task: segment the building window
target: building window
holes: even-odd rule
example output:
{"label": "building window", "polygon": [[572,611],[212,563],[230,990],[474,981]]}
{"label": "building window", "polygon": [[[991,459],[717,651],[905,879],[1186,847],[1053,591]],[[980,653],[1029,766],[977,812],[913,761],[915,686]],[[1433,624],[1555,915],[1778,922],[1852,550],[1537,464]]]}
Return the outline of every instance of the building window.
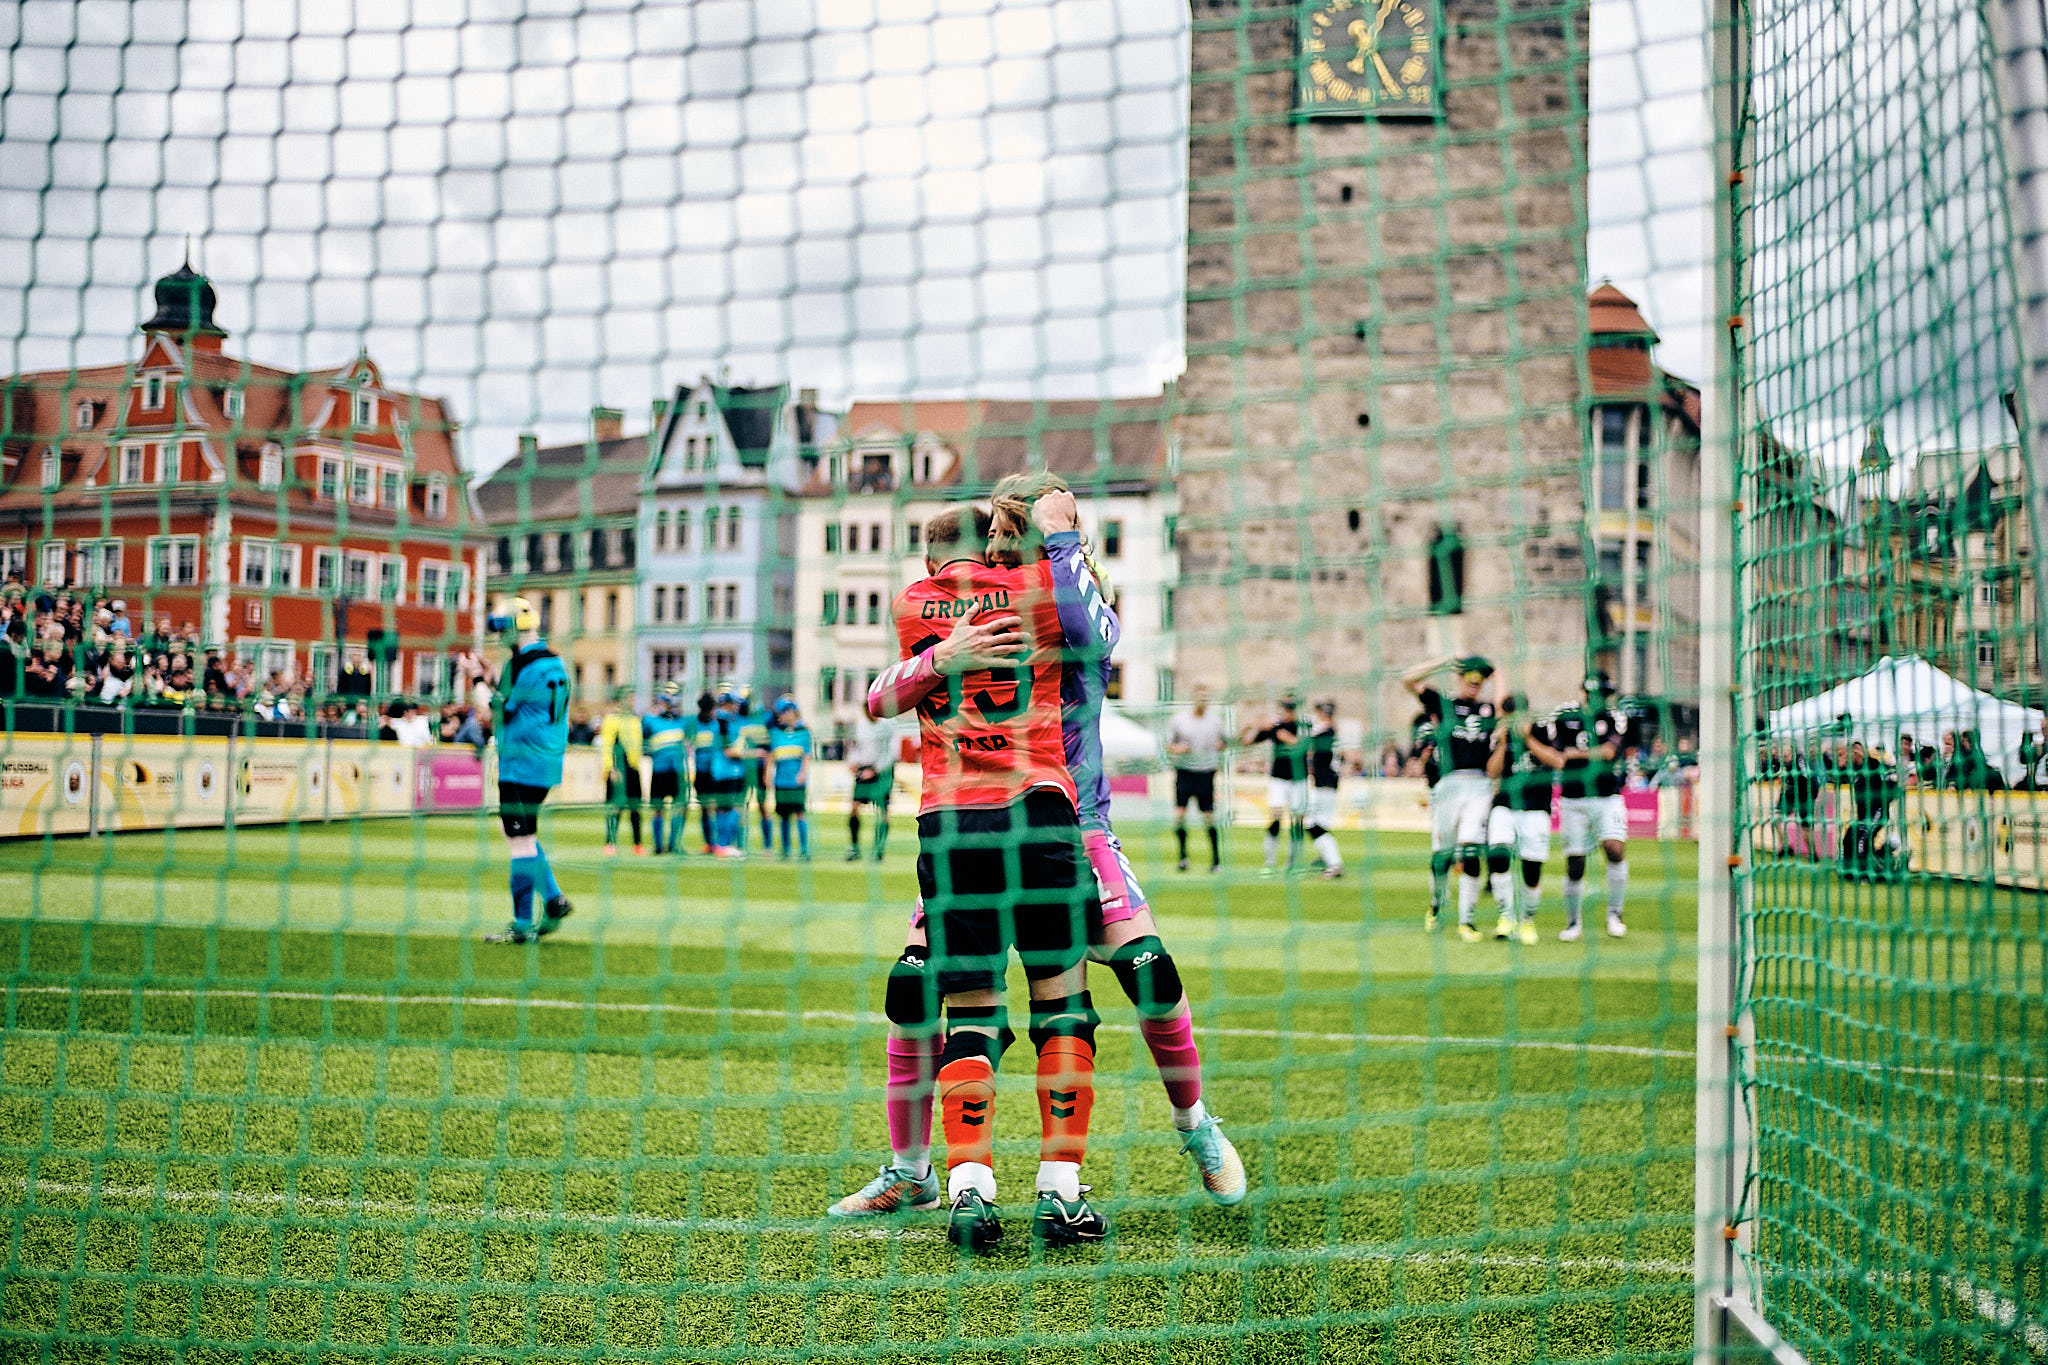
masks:
{"label": "building window", "polygon": [[844,595],[844,619],[847,624],[852,625],[857,624],[859,619],[857,594],[849,592]]}
{"label": "building window", "polygon": [[28,553],[26,544],[0,546],[0,580],[4,580],[7,575],[15,573],[27,575]]}
{"label": "building window", "polygon": [[522,570],[527,573],[536,573],[542,571],[543,559],[543,537],[538,532],[529,532],[525,538],[525,555]]}
{"label": "building window", "polygon": [[[600,569],[610,566],[609,545],[605,531],[600,528],[593,528],[588,535],[588,563],[590,567]],[[570,538],[564,536],[565,543]],[[565,552],[569,547],[565,544]]]}
{"label": "building window", "polygon": [[705,584],[705,603],[704,618],[709,621],[718,619],[718,584]]}
{"label": "building window", "polygon": [[1428,587],[1431,615],[1461,615],[1464,572],[1464,550],[1456,527],[1444,526],[1435,532],[1430,545],[1428,568]]}
{"label": "building window", "polygon": [[738,620],[738,588],[736,584],[727,584],[724,589],[724,605],[725,619],[729,621]]}
{"label": "building window", "polygon": [[1630,411],[1625,407],[1604,407],[1597,410],[1597,496],[1599,510],[1624,511],[1626,469],[1628,462],[1628,435]]}
{"label": "building window", "polygon": [[913,553],[920,550],[922,543],[922,527],[920,523],[912,522],[907,525],[907,541],[908,549]]}
{"label": "building window", "polygon": [[123,445],[120,452],[119,482],[125,484],[141,483],[144,478],[145,447],[138,445]]}
{"label": "building window", "polygon": [[880,625],[880,594],[870,592],[867,597],[867,625]]}
{"label": "building window", "polygon": [[143,398],[142,406],[144,411],[153,412],[162,409],[164,397],[164,382],[161,375],[151,374],[145,377],[142,384]]}
{"label": "building window", "polygon": [[222,408],[224,416],[232,422],[238,422],[244,417],[244,395],[239,387],[230,387],[222,394]]}
{"label": "building window", "polygon": [[158,479],[163,483],[173,483],[177,481],[180,473],[180,446],[176,443],[166,443],[159,447]]}
{"label": "building window", "polygon": [[426,513],[429,518],[440,519],[446,515],[447,491],[446,480],[442,477],[437,475],[430,477],[427,485],[426,502]]}
{"label": "building window", "polygon": [[45,450],[41,458],[40,485],[45,491],[55,489],[61,481],[62,453],[55,449]]}
{"label": "building window", "polygon": [[340,496],[342,466],[340,460],[323,458],[319,462],[319,495],[322,500],[337,501]]}
{"label": "building window", "polygon": [[198,542],[196,537],[152,538],[149,544],[149,583],[154,586],[173,586],[190,585],[197,582]]}
{"label": "building window", "polygon": [[671,593],[671,602],[674,620],[678,624],[686,623],[689,618],[689,595],[682,584],[673,585]]}
{"label": "building window", "polygon": [[737,660],[736,653],[730,650],[706,650],[704,656],[707,682],[714,679],[732,679],[737,673]]}
{"label": "building window", "polygon": [[729,506],[726,510],[726,544],[728,548],[735,548],[740,544],[741,510],[738,506]]}
{"label": "building window", "polygon": [[690,516],[688,508],[679,508],[675,514],[675,548],[679,551],[687,550],[689,546]]}
{"label": "building window", "polygon": [[822,703],[829,705],[835,700],[838,673],[835,667],[827,666],[820,669],[818,694]]}
{"label": "building window", "polygon": [[1119,558],[1121,553],[1122,535],[1123,528],[1120,520],[1107,520],[1103,523],[1102,534],[1103,553],[1105,558]]}
{"label": "building window", "polygon": [[657,511],[654,520],[654,533],[655,547],[657,551],[667,550],[669,519],[667,511]]}
{"label": "building window", "polygon": [[431,563],[423,563],[419,570],[419,599],[422,605],[431,606],[439,605],[442,588],[442,566]]}
{"label": "building window", "polygon": [[824,529],[824,548],[826,553],[835,554],[839,552],[841,543],[841,527],[836,523],[826,525]]}
{"label": "building window", "polygon": [[687,672],[687,651],[654,651],[650,657],[650,669],[653,681],[657,683],[682,679]]}
{"label": "building window", "polygon": [[919,481],[926,484],[931,483],[933,478],[933,458],[931,454],[927,453],[921,457],[921,469]]}
{"label": "building window", "polygon": [[879,524],[871,524],[869,528],[869,553],[881,553],[883,549],[883,526]]}
{"label": "building window", "polygon": [[366,599],[369,595],[372,557],[354,554],[344,554],[342,568],[342,592],[351,599]]}
{"label": "building window", "polygon": [[1986,581],[1977,583],[1975,590],[1975,600],[1980,605],[1995,605],[1997,601],[1997,589],[1995,583]]}
{"label": "building window", "polygon": [[1161,621],[1162,629],[1171,631],[1174,627],[1175,587],[1168,585],[1161,589]]}
{"label": "building window", "polygon": [[356,463],[351,468],[350,501],[356,504],[367,506],[374,504],[374,487],[371,467],[363,463]]}
{"label": "building window", "polygon": [[90,430],[96,423],[98,414],[97,405],[92,399],[80,399],[74,407],[74,430]]}
{"label": "building window", "polygon": [[329,691],[335,686],[337,679],[337,658],[333,645],[315,643],[308,646],[308,682],[316,693]]}
{"label": "building window", "polygon": [[664,585],[656,585],[653,590],[653,597],[652,618],[655,623],[662,623],[666,621],[668,596],[668,588]]}
{"label": "building window", "polygon": [[844,529],[844,543],[847,554],[856,554],[860,552],[860,528],[853,524],[847,524]]}
{"label": "building window", "polygon": [[337,550],[316,548],[314,552],[314,583],[316,592],[325,595],[333,594],[337,589],[339,580],[337,565],[339,556]]}
{"label": "building window", "polygon": [[246,586],[262,588],[268,586],[270,577],[271,547],[270,542],[257,540],[244,540],[242,550],[242,569],[241,582]]}
{"label": "building window", "polygon": [[78,563],[86,585],[93,587],[110,587],[122,583],[122,542],[118,540],[78,542]]}
{"label": "building window", "polygon": [[382,556],[379,562],[379,599],[386,602],[398,602],[402,593],[404,562],[400,556]]}
{"label": "building window", "polygon": [[399,472],[392,469],[385,469],[381,476],[381,500],[383,505],[396,509],[401,505]]}
{"label": "building window", "polygon": [[443,595],[443,605],[455,608],[461,608],[467,600],[467,569],[465,565],[456,564],[448,567],[444,578]]}
{"label": "building window", "polygon": [[359,429],[371,427],[375,418],[375,398],[369,393],[358,389],[353,396],[353,425]]}
{"label": "building window", "polygon": [[605,614],[605,627],[607,631],[617,631],[619,622],[619,596],[617,590],[611,590],[606,593]]}
{"label": "building window", "polygon": [[720,511],[716,506],[707,508],[705,515],[706,537],[706,550],[715,550],[719,543],[719,521]]}
{"label": "building window", "polygon": [[67,574],[67,547],[64,541],[49,541],[42,546],[42,560],[40,580],[43,585],[51,587],[65,586]]}
{"label": "building window", "polygon": [[837,592],[828,590],[823,595],[821,615],[822,624],[829,626],[837,624],[839,617],[839,598]]}
{"label": "building window", "polygon": [[259,461],[259,488],[266,490],[274,490],[280,487],[283,481],[283,462],[282,451],[272,446],[264,448]]}
{"label": "building window", "polygon": [[537,602],[540,630],[544,633],[551,631],[553,623],[554,593],[539,593]]}
{"label": "building window", "polygon": [[1977,645],[1976,656],[1977,662],[1980,666],[1988,668],[1995,668],[1997,661],[1997,647],[1994,641],[1982,641]]}

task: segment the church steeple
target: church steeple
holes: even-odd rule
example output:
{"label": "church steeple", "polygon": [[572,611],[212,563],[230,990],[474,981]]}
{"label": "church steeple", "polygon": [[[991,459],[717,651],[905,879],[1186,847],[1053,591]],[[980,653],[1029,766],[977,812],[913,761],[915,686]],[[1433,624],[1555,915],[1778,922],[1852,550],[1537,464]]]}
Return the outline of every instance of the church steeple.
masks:
{"label": "church steeple", "polygon": [[189,343],[194,350],[218,352],[227,333],[214,322],[217,296],[209,281],[192,269],[188,261],[177,271],[158,280],[154,289],[156,314],[140,325],[143,334],[162,333],[182,344]]}

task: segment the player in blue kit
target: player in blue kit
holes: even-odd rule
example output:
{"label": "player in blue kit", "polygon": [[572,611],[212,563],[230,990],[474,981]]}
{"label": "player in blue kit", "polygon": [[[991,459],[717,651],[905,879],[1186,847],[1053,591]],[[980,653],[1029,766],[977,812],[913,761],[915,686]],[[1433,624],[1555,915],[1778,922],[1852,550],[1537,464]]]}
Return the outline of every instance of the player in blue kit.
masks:
{"label": "player in blue kit", "polygon": [[794,821],[798,839],[799,857],[807,862],[810,858],[807,812],[807,785],[813,746],[812,737],[793,698],[786,696],[777,700],[773,707],[774,725],[769,734],[769,765],[774,794],[774,804],[781,831],[781,858],[791,857],[791,828]]}
{"label": "player in blue kit", "polygon": [[649,799],[652,810],[653,851],[657,856],[665,852],[682,853],[682,830],[688,803],[683,770],[691,723],[680,714],[681,685],[672,680],[662,683],[657,691],[652,712],[642,720],[644,746],[649,758],[651,773]]}
{"label": "player in blue kit", "polygon": [[716,788],[714,772],[719,741],[716,698],[707,690],[699,695],[695,720],[687,722],[687,736],[691,751],[692,778],[698,804],[704,855],[712,855],[718,844],[713,798]]}
{"label": "player in blue kit", "polygon": [[[539,636],[539,615],[525,598],[512,598],[486,620],[492,633],[517,632],[513,651],[501,675],[485,675],[495,694],[500,822],[509,844],[512,919],[506,930],[485,936],[489,942],[528,943],[555,931],[572,912],[538,840],[538,813],[550,790],[560,783],[567,735],[570,683],[561,661]],[[543,898],[543,912],[537,923],[532,909],[536,891]]]}

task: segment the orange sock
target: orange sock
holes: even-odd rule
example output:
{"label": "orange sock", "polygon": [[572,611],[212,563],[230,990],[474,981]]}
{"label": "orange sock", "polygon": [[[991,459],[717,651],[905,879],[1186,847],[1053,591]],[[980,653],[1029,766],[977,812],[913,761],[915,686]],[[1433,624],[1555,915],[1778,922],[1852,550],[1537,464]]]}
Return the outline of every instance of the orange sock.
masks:
{"label": "orange sock", "polygon": [[986,1057],[966,1057],[947,1063],[937,1074],[937,1091],[941,1106],[942,1126],[947,1146],[947,1170],[968,1161],[992,1166],[993,1069]]}
{"label": "orange sock", "polygon": [[1041,1160],[1080,1163],[1084,1158],[1093,1100],[1094,1055],[1092,1045],[1082,1038],[1056,1037],[1047,1039],[1038,1053],[1037,1086],[1042,1122]]}

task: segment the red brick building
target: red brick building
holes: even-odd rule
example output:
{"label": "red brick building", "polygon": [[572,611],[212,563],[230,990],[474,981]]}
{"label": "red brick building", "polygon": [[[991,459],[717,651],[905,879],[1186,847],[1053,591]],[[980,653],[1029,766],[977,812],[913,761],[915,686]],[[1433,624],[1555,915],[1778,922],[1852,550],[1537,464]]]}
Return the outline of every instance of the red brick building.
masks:
{"label": "red brick building", "polygon": [[[391,389],[367,354],[331,369],[293,373],[227,355],[210,284],[187,266],[157,282],[155,315],[142,324],[138,354],[114,365],[16,375],[0,381],[0,576],[17,567],[31,585],[82,589],[101,599],[124,599],[137,636],[159,618],[196,626],[202,641],[326,686],[343,658],[374,666],[380,691],[435,695],[449,687],[449,659],[476,639],[482,601],[485,539],[473,529],[471,499],[444,401]],[[395,655],[383,662],[372,643],[389,644],[395,631]]]}

